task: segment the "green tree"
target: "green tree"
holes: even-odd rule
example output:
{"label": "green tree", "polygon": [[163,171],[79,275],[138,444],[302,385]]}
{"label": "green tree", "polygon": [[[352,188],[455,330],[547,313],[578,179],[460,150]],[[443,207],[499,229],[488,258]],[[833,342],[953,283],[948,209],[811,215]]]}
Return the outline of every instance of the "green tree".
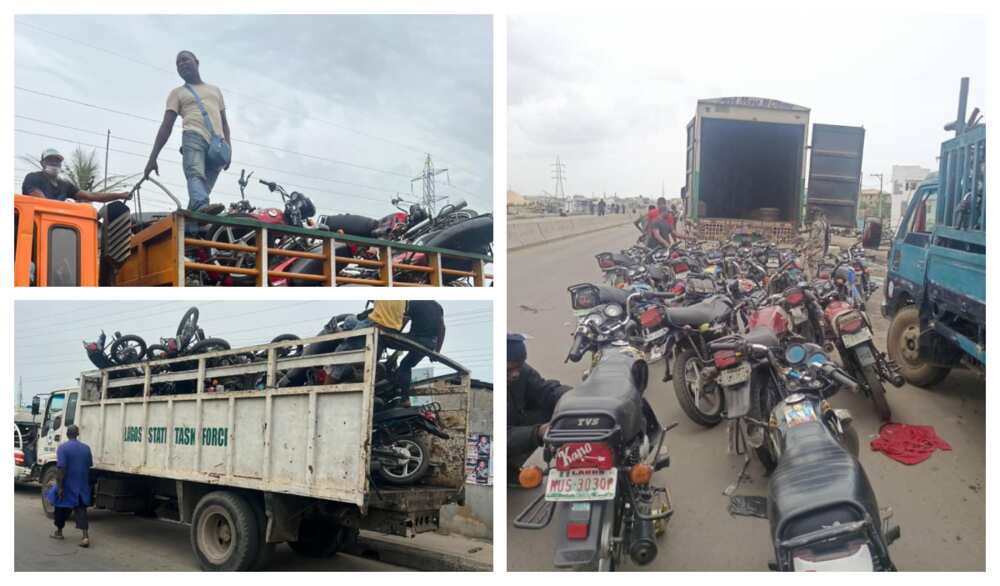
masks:
{"label": "green tree", "polygon": [[[128,191],[132,185],[132,181],[141,175],[141,173],[130,175],[108,174],[107,183],[105,187],[102,171],[103,166],[98,158],[96,150],[92,149],[88,152],[77,146],[63,164],[62,173],[65,178],[84,191],[95,191],[109,192]],[[25,154],[18,157],[20,160],[39,170],[43,169],[42,164],[35,156]]]}

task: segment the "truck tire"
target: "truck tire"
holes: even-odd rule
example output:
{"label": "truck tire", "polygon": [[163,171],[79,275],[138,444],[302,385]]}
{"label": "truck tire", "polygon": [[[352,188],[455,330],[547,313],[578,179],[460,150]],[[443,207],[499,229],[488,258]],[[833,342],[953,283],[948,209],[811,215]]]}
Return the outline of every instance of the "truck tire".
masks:
{"label": "truck tire", "polygon": [[248,499],[255,512],[260,535],[260,551],[255,562],[250,569],[253,571],[261,571],[266,569],[272,561],[277,545],[276,543],[269,543],[266,541],[267,527],[267,517],[264,503],[262,497],[250,497]]}
{"label": "truck tire", "polygon": [[920,359],[918,344],[920,330],[919,311],[916,306],[911,305],[903,308],[898,311],[890,324],[887,335],[887,348],[890,359],[898,365],[901,374],[908,383],[922,387],[927,387],[941,382],[949,373],[950,369],[925,362]]}
{"label": "truck tire", "polygon": [[253,568],[262,549],[261,538],[262,534],[254,508],[246,499],[236,493],[227,491],[214,491],[200,499],[193,514],[190,536],[193,550],[203,570],[210,571],[245,571]]}
{"label": "truck tire", "polygon": [[344,532],[350,529],[338,525],[334,522],[324,518],[315,516],[302,519],[299,529],[299,540],[287,543],[294,552],[304,557],[313,558],[330,558],[338,552],[344,539]]}
{"label": "truck tire", "polygon": [[49,519],[54,518],[54,505],[49,502],[46,497],[46,493],[50,490],[50,487],[56,484],[57,466],[51,465],[44,470],[40,478],[41,491],[41,499],[44,513]]}
{"label": "truck tire", "polygon": [[723,399],[721,389],[717,390],[716,408],[706,412],[702,410],[695,404],[693,392],[689,387],[686,375],[689,362],[699,360],[696,354],[691,349],[685,349],[678,353],[673,370],[673,384],[678,403],[687,416],[696,423],[705,427],[714,427],[721,421],[722,403]]}

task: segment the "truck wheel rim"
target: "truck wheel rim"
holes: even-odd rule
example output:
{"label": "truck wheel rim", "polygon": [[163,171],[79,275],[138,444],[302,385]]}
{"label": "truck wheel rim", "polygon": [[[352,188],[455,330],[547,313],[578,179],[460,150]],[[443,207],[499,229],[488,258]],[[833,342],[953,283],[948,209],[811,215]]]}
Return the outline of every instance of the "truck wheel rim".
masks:
{"label": "truck wheel rim", "polygon": [[910,364],[916,364],[919,360],[919,327],[911,325],[904,330],[901,337],[901,354],[905,361]]}
{"label": "truck wheel rim", "polygon": [[393,443],[392,448],[395,450],[402,450],[406,452],[406,456],[399,454],[398,458],[403,462],[397,462],[391,466],[384,467],[383,471],[390,476],[401,479],[411,476],[420,466],[423,460],[424,456],[422,449],[417,443],[411,440],[403,439]]}
{"label": "truck wheel rim", "polygon": [[215,564],[220,564],[226,561],[231,555],[235,545],[233,523],[231,516],[224,508],[218,505],[211,505],[201,517],[198,528],[198,539],[201,551],[209,561]]}

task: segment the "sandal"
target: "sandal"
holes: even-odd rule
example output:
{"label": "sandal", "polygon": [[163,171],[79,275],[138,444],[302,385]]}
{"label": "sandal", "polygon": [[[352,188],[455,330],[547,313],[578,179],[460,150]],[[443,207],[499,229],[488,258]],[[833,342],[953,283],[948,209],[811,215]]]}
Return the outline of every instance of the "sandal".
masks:
{"label": "sandal", "polygon": [[77,545],[82,548],[89,548],[89,538],[83,538],[79,544]]}
{"label": "sandal", "polygon": [[53,539],[62,540],[64,539],[64,535],[56,533],[53,533],[48,536]]}

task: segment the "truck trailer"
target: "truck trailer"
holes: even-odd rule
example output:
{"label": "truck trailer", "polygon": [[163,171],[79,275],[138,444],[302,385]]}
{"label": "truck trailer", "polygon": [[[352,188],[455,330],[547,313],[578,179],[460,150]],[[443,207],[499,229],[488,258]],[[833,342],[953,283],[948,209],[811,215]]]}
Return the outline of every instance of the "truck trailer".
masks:
{"label": "truck trailer", "polygon": [[749,97],[725,97],[698,101],[696,115],[687,126],[686,183],[683,193],[687,214],[702,239],[727,239],[737,232],[757,233],[770,240],[784,242],[793,239],[804,224],[807,205],[822,208],[832,226],[855,226],[861,177],[864,128],[819,124],[812,125],[812,145],[809,141],[810,110],[805,107],[772,99]]}
{"label": "truck trailer", "polygon": [[[255,570],[266,566],[277,543],[287,542],[300,556],[327,557],[352,544],[360,529],[408,537],[438,528],[440,508],[464,501],[465,461],[470,377],[468,370],[443,355],[423,349],[433,361],[449,367],[451,373],[415,383],[410,393],[421,404],[430,404],[447,439],[423,433],[431,468],[416,484],[402,486],[379,482],[371,432],[387,409],[380,410],[375,384],[385,366],[378,363],[379,344],[401,350],[419,348],[405,337],[369,328],[164,360],[154,360],[81,373],[78,388],[54,391],[42,407],[37,400],[32,409],[44,412],[34,475],[41,481],[43,510],[51,516],[53,508],[44,495],[56,480],[56,449],[66,438],[66,428],[75,423],[93,455],[93,507],[160,517],[190,525],[191,546],[203,570]],[[305,386],[279,387],[276,383],[292,368],[324,369],[334,365],[353,365],[356,381],[322,385],[323,378],[308,379]],[[288,357],[291,347],[353,338],[364,337],[363,349]]]}

